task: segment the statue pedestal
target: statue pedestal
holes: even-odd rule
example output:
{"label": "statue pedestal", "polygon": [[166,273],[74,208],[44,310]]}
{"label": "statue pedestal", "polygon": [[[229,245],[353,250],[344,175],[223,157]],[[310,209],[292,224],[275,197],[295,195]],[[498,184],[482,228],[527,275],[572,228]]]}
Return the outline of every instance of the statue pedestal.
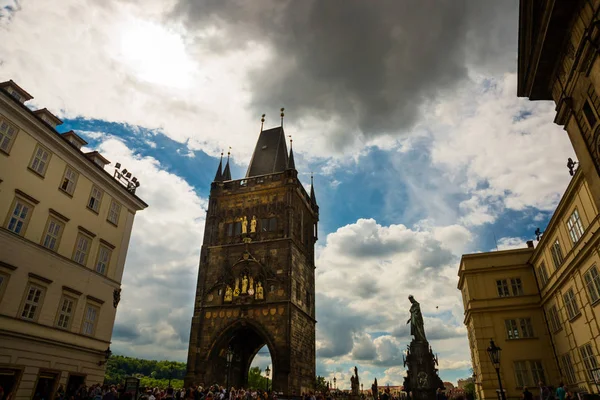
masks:
{"label": "statue pedestal", "polygon": [[404,391],[408,393],[412,392],[411,400],[435,400],[437,388],[444,389],[443,383],[437,373],[437,366],[438,362],[436,357],[433,353],[429,344],[427,341],[417,341],[413,339],[408,347],[408,352],[405,359],[404,365],[408,368],[407,375],[404,380]]}

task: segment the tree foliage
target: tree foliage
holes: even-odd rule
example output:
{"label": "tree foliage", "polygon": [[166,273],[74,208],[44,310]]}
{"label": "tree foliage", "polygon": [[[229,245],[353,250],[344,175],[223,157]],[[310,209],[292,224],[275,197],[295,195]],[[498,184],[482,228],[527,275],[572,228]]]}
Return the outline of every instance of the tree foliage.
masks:
{"label": "tree foliage", "polygon": [[262,370],[258,367],[253,367],[249,369],[248,378],[248,388],[253,389],[258,389],[267,390],[267,378],[262,375]]}
{"label": "tree foliage", "polygon": [[126,377],[133,376],[137,377],[141,379],[140,386],[157,387],[164,388],[168,387],[169,378],[172,378],[171,383],[171,387],[182,387],[184,378],[186,371],[186,363],[165,360],[163,361],[140,359],[117,355],[113,355],[108,360],[105,373],[105,383],[110,384],[114,384],[123,383]]}
{"label": "tree foliage", "polygon": [[469,382],[465,384],[464,388],[465,394],[467,398],[475,399],[476,398],[475,385],[473,382]]}
{"label": "tree foliage", "polygon": [[323,393],[327,392],[328,389],[327,384],[324,377],[322,376],[317,376],[316,379],[316,383],[315,385],[316,391]]}

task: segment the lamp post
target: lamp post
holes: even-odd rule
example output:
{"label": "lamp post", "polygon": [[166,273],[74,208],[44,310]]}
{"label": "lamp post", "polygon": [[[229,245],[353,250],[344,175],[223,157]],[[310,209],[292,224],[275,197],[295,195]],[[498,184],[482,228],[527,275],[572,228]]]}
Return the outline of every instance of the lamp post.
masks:
{"label": "lamp post", "polygon": [[229,347],[226,353],[227,371],[227,376],[226,383],[227,381],[226,387],[227,385],[227,391],[229,391],[229,383],[230,371],[231,363],[234,353],[230,347]]}
{"label": "lamp post", "polygon": [[364,393],[364,385],[365,384],[361,383],[361,395],[365,394]]}
{"label": "lamp post", "polygon": [[269,389],[269,378],[271,370],[270,370],[269,366],[267,366],[265,371],[267,380],[266,385],[266,390],[268,393]]}
{"label": "lamp post", "polygon": [[497,373],[498,382],[499,386],[501,400],[506,400],[505,394],[503,390],[502,385],[500,374],[500,358],[501,348],[495,345],[493,339],[490,339],[490,345],[487,349],[487,352],[492,363]]}
{"label": "lamp post", "polygon": [[334,376],[333,380],[334,384],[334,390],[337,390],[336,386],[336,382],[337,380],[335,376]]}

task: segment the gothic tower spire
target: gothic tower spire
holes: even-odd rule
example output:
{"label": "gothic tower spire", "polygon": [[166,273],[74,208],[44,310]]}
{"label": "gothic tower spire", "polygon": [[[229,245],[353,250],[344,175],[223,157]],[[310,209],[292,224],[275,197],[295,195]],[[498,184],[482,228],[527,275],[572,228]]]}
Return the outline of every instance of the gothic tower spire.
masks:
{"label": "gothic tower spire", "polygon": [[293,141],[291,138],[291,136],[289,136],[290,138],[290,151],[288,159],[287,169],[295,169],[295,163],[294,158],[292,145]]}
{"label": "gothic tower spire", "polygon": [[232,180],[230,169],[229,160],[230,162],[230,151],[228,151],[228,156],[227,161],[223,174],[223,181],[228,181]]}
{"label": "gothic tower spire", "polygon": [[311,201],[315,206],[317,203],[314,188],[313,174],[311,172],[311,190],[310,195]]}
{"label": "gothic tower spire", "polygon": [[219,165],[214,179],[214,182],[222,182],[223,180],[222,167],[223,151],[221,154],[221,157]]}

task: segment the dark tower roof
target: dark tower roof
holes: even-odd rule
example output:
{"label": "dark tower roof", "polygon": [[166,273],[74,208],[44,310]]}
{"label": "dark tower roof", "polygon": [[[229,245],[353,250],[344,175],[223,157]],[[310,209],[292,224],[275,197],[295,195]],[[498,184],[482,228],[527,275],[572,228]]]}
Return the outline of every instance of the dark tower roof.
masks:
{"label": "dark tower roof", "polygon": [[311,201],[315,206],[317,203],[314,188],[314,186],[313,177],[311,173],[311,188],[310,197]]}
{"label": "dark tower roof", "polygon": [[283,127],[282,126],[261,131],[251,160],[247,171],[246,178],[250,177],[276,173],[285,171],[288,165],[288,154]]}
{"label": "dark tower roof", "polygon": [[224,181],[228,181],[232,180],[229,163],[229,152],[227,162],[225,168],[223,172],[222,180]]}
{"label": "dark tower roof", "polygon": [[222,182],[223,180],[222,165],[223,153],[221,153],[221,159],[215,176],[214,181],[215,182]]}

